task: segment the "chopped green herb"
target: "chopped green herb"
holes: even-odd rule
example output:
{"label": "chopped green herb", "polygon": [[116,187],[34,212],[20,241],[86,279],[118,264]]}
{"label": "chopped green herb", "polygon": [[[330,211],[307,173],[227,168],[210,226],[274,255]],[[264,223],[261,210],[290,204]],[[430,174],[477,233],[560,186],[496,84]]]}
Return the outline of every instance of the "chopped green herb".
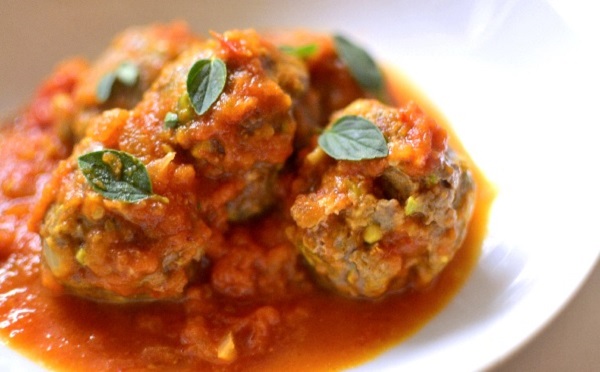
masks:
{"label": "chopped green herb", "polygon": [[129,202],[136,202],[150,197],[153,195],[151,182],[146,168],[140,160],[133,156],[125,152],[114,150],[100,150],[102,151],[91,152],[83,155],[78,158],[78,165],[84,176],[93,190],[99,193],[104,197],[108,199]]}
{"label": "chopped green herb", "polygon": [[139,70],[138,66],[133,63],[129,61],[125,61],[119,65],[119,66],[115,71],[116,79],[123,84],[129,87],[133,86],[137,83],[139,76]]}
{"label": "chopped green herb", "polygon": [[319,136],[318,141],[319,146],[330,156],[338,160],[352,160],[354,161],[386,157],[388,153],[387,143],[379,128],[369,121],[360,116],[342,116],[331,127],[327,129]]}
{"label": "chopped green herb", "polygon": [[334,38],[335,47],[341,60],[346,64],[351,74],[363,89],[375,94],[380,95],[384,86],[384,80],[380,70],[373,59],[367,52],[344,37],[336,34]]}
{"label": "chopped green herb", "polygon": [[176,113],[172,112],[168,112],[165,116],[164,121],[164,126],[167,128],[171,129],[175,128],[179,125],[179,121],[178,116]]}
{"label": "chopped green herb", "polygon": [[179,123],[184,123],[190,121],[193,117],[195,111],[191,103],[188,93],[187,91],[182,94],[178,100],[176,112],[178,119]]}
{"label": "chopped green herb", "polygon": [[210,59],[203,59],[196,62],[191,68],[188,74],[187,81],[187,92],[195,112],[199,115],[204,114],[216,101],[224,89],[227,75],[227,71],[225,63],[221,59],[215,58]]}
{"label": "chopped green herb", "polygon": [[420,212],[421,210],[421,205],[418,200],[414,197],[413,196],[409,196],[406,201],[404,211],[405,211],[405,215],[409,216]]}
{"label": "chopped green herb", "polygon": [[431,187],[435,185],[440,182],[440,177],[437,175],[432,173],[425,177],[425,183],[427,187]]}
{"label": "chopped green herb", "polygon": [[115,70],[104,75],[99,82],[96,91],[96,97],[100,103],[104,103],[110,98],[114,85],[117,81],[128,87],[133,87],[137,82],[139,78],[139,68],[133,62],[125,61],[120,64]]}
{"label": "chopped green herb", "polygon": [[305,59],[315,55],[318,50],[317,44],[309,44],[298,46],[294,46],[284,45],[279,48],[284,53],[294,56],[298,58]]}
{"label": "chopped green herb", "polygon": [[96,95],[98,102],[102,103],[106,102],[109,98],[111,94],[112,90],[116,77],[114,73],[108,73],[102,77],[98,84],[96,91]]}

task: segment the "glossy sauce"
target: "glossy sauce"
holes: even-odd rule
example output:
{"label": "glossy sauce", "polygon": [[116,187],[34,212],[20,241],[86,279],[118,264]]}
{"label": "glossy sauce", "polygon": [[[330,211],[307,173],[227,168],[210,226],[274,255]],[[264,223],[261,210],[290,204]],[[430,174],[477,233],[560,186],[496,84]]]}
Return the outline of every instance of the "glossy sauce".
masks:
{"label": "glossy sauce", "polygon": [[[179,356],[168,350],[181,350],[180,337],[190,310],[182,303],[113,305],[96,303],[65,295],[57,295],[42,287],[39,276],[39,260],[40,242],[37,234],[28,231],[26,225],[32,206],[40,194],[34,190],[25,196],[10,193],[7,185],[0,194],[0,335],[8,345],[48,368],[60,370],[145,370],[154,367],[160,370],[244,370],[253,371],[276,370],[327,370],[348,368],[369,360],[417,332],[448,303],[468,278],[477,261],[487,224],[488,210],[495,193],[474,164],[472,168],[478,187],[474,215],[463,247],[431,287],[421,292],[396,295],[377,301],[359,301],[342,298],[311,285],[309,289],[269,304],[282,314],[282,325],[263,354],[241,357],[232,364],[210,364]],[[56,136],[33,119],[34,125],[23,119],[0,131],[0,174],[10,174],[15,179],[35,179],[42,183],[60,157],[47,154],[49,148],[57,143]],[[397,76],[392,91],[400,103],[412,98],[447,129],[446,121],[421,94],[402,78]],[[230,299],[211,299],[218,308],[229,314],[245,315],[256,305]],[[263,235],[277,234],[277,224],[267,223],[261,228],[273,231],[262,231]],[[451,144],[461,152],[462,148],[451,133]],[[18,148],[28,148],[31,152],[19,153]],[[46,155],[35,156],[36,150]],[[55,151],[67,151],[59,146]]]}

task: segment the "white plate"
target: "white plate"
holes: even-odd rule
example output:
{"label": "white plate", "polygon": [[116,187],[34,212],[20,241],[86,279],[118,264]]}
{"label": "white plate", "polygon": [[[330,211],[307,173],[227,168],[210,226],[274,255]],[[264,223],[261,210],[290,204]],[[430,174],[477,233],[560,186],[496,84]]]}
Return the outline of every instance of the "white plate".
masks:
{"label": "white plate", "polygon": [[[598,155],[593,151],[598,120],[600,62],[597,52],[599,30],[590,8],[572,2],[507,0],[451,1],[421,0],[399,1],[228,1],[132,1],[113,0],[100,2],[49,1],[43,2],[23,1],[4,4],[0,29],[0,113],[20,106],[56,62],[74,54],[97,55],[114,34],[129,25],[184,18],[198,31],[238,28],[308,27],[313,29],[342,31],[369,48],[379,60],[403,70],[448,117],[469,153],[499,189],[481,259],[470,280],[448,307],[415,336],[357,370],[479,370],[491,367],[524,344],[557,314],[577,291],[597,261],[600,249],[600,236],[596,233],[600,203],[597,190]],[[0,370],[32,370],[32,365],[4,347],[0,352]]]}

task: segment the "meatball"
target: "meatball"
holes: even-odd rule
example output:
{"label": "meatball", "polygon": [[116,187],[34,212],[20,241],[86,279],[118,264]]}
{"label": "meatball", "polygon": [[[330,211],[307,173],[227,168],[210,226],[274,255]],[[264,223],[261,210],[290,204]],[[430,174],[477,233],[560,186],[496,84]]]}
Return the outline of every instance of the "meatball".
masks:
{"label": "meatball", "polygon": [[323,283],[345,296],[375,298],[392,292],[427,286],[447,264],[462,244],[474,202],[474,184],[467,165],[448,147],[446,132],[413,103],[401,108],[391,108],[373,100],[359,100],[334,115],[333,120],[346,115],[356,115],[373,122],[386,138],[389,155],[384,158],[356,161],[336,161],[328,156],[318,146],[306,158],[295,186],[298,194],[291,209],[291,214],[295,224],[290,231],[291,238],[299,247],[308,264]]}
{"label": "meatball", "polygon": [[[141,100],[144,93],[151,85],[165,65],[173,60],[195,40],[185,24],[180,22],[176,22],[172,24],[130,28],[118,35],[111,44],[92,65],[74,92],[74,104],[78,110],[69,125],[75,141],[83,138],[90,119],[102,111],[113,108],[132,109]],[[110,79],[110,75],[115,73],[124,66],[129,66],[131,81],[121,82],[118,78],[108,82],[104,89],[108,95],[103,97],[100,86],[107,83],[106,79]]]}
{"label": "meatball", "polygon": [[[300,61],[280,51],[253,31],[230,31],[222,35],[214,34],[214,38],[201,45],[188,49],[177,63],[166,69],[156,84],[156,94],[163,96],[157,99],[164,104],[160,118],[168,111],[177,113],[179,124],[169,132],[171,146],[181,149],[194,163],[196,168],[209,184],[214,184],[226,208],[226,219],[230,221],[243,221],[260,214],[273,203],[276,176],[292,153],[296,124],[292,111],[294,100],[303,94],[307,87],[308,77],[305,67]],[[212,108],[205,115],[196,115],[190,105],[190,101],[185,88],[187,72],[197,60],[217,57],[227,65],[227,80],[224,90]],[[210,206],[211,202],[206,201],[212,210],[220,210],[219,206]]]}
{"label": "meatball", "polygon": [[[77,295],[104,301],[149,300],[175,298],[181,295],[185,286],[193,275],[194,263],[202,258],[212,232],[205,223],[197,207],[195,174],[192,166],[175,162],[173,154],[148,162],[147,169],[153,183],[155,193],[160,196],[132,203],[104,198],[101,194],[93,191],[77,165],[77,155],[105,148],[104,144],[85,138],[75,149],[73,156],[60,164],[47,187],[45,198],[41,202],[48,205],[40,231],[43,243],[42,254],[45,272],[45,283],[50,286],[58,284]],[[109,112],[104,116],[115,116],[115,112]],[[120,111],[121,116],[127,116],[126,112]]]}
{"label": "meatball", "polygon": [[[296,123],[291,115],[292,96],[300,94],[305,88],[306,72],[301,64],[261,39],[254,31],[230,31],[203,42],[195,42],[173,62],[165,67],[134,110],[112,109],[90,119],[86,136],[77,144],[71,157],[64,161],[53,174],[38,208],[44,215],[40,231],[43,244],[43,256],[47,285],[57,284],[78,295],[110,301],[167,299],[180,297],[187,283],[191,280],[204,257],[222,255],[220,239],[230,222],[246,219],[263,212],[274,199],[274,178],[292,151]],[[78,156],[106,148],[118,150],[136,158],[147,168],[153,191],[152,197],[132,202],[107,198],[91,186],[78,166]],[[218,58],[226,65],[227,75],[223,91],[207,112],[198,115],[192,108],[186,87],[187,75],[196,60]],[[177,126],[166,126],[165,117],[174,112],[177,116]]]}

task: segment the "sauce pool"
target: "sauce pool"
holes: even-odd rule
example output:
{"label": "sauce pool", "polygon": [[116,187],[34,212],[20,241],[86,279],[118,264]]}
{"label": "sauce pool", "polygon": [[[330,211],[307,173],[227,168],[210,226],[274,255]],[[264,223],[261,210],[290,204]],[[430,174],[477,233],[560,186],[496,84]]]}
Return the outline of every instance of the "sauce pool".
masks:
{"label": "sauce pool", "polygon": [[[39,196],[39,192],[20,195],[18,189],[42,184],[66,150],[61,148],[54,134],[39,125],[32,125],[37,119],[15,121],[0,128],[0,172],[2,187],[0,194],[0,336],[7,345],[47,368],[55,370],[144,370],[154,367],[161,370],[196,370],[200,369],[257,371],[272,370],[337,370],[354,366],[372,359],[414,334],[446,306],[468,278],[478,259],[486,228],[489,208],[494,196],[494,190],[471,161],[471,168],[478,186],[474,214],[463,246],[432,286],[423,291],[390,296],[379,301],[361,301],[345,299],[315,287],[310,290],[272,304],[284,317],[285,329],[277,334],[265,353],[241,358],[232,364],[206,364],[188,359],[177,359],[168,351],[180,348],[179,336],[190,313],[182,303],[130,304],[126,305],[102,304],[64,295],[57,295],[41,286],[39,264],[40,241],[38,235],[27,230],[27,224],[32,208]],[[394,73],[392,91],[398,103],[412,99],[449,131],[452,145],[464,154],[445,119],[406,79]],[[245,313],[246,303],[218,302],[224,312]]]}

